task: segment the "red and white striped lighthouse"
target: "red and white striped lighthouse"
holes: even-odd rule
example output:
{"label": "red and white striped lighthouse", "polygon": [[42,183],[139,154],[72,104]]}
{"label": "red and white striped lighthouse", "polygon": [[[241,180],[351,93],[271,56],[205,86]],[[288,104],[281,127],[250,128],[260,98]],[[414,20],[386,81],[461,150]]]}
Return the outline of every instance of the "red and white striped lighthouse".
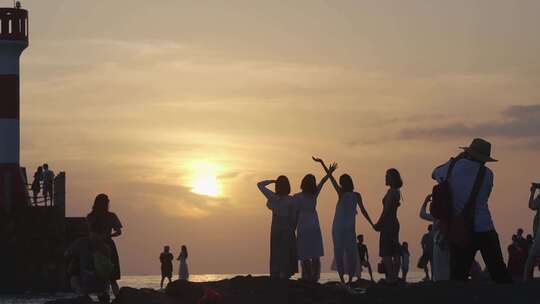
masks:
{"label": "red and white striped lighthouse", "polygon": [[19,61],[21,53],[28,47],[28,11],[20,8],[18,0],[14,8],[0,8],[0,207],[9,212],[17,204],[22,204],[21,200],[26,196],[26,186],[23,180],[20,168],[20,104]]}

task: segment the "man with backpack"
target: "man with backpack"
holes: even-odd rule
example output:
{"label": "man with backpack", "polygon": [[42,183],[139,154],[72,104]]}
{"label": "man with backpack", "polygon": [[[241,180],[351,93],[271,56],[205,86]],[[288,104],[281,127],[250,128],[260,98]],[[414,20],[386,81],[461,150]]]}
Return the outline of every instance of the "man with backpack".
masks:
{"label": "man with backpack", "polygon": [[443,230],[450,244],[452,266],[451,273],[451,279],[464,281],[468,279],[471,265],[477,252],[480,251],[494,281],[498,283],[511,283],[512,279],[507,270],[503,258],[499,238],[494,226],[491,214],[488,205],[488,200],[493,187],[494,173],[484,164],[497,161],[491,157],[491,143],[478,138],[473,140],[470,146],[462,148],[464,152],[434,170],[432,177],[440,184],[434,187],[431,214],[442,222]]}

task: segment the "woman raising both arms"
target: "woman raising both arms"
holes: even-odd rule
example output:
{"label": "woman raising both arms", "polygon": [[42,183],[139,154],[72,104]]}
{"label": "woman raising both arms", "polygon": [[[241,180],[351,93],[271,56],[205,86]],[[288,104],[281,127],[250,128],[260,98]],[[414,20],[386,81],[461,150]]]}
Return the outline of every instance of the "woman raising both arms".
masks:
{"label": "woman raising both arms", "polygon": [[[345,283],[344,276],[346,272],[348,276],[348,283],[350,284],[356,272],[357,257],[356,236],[356,224],[357,204],[362,213],[372,227],[373,223],[363,204],[360,193],[354,191],[354,186],[352,178],[347,174],[341,175],[338,183],[332,175],[332,171],[326,165],[323,160],[313,157],[314,161],[320,163],[329,177],[335,189],[338,196],[338,200],[332,227],[332,236],[333,240],[336,265],[341,282]],[[332,164],[331,168],[337,168],[337,164]]]}

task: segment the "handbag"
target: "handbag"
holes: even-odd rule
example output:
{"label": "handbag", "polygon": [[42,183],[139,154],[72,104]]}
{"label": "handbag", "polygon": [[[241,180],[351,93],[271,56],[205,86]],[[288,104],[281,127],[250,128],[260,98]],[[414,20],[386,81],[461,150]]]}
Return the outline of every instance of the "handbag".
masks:
{"label": "handbag", "polygon": [[377,270],[379,274],[384,274],[386,273],[384,264],[382,261],[378,263],[377,266]]}
{"label": "handbag", "polygon": [[472,190],[468,201],[460,214],[451,217],[448,227],[447,238],[450,243],[461,248],[466,248],[471,245],[474,228],[474,217],[476,206],[476,202],[481,186],[483,182],[486,170],[486,166],[482,165],[479,170]]}

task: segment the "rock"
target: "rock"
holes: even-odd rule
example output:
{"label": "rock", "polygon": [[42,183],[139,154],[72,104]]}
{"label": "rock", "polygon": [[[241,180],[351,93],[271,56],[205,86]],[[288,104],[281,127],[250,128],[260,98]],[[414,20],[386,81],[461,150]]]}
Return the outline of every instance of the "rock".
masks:
{"label": "rock", "polygon": [[94,304],[94,303],[90,298],[86,297],[74,297],[76,298],[71,298],[54,300],[46,302],[44,303],[47,304]]}
{"label": "rock", "polygon": [[178,280],[170,283],[166,286],[165,292],[168,296],[173,298],[183,304],[195,304],[203,297],[204,293],[204,288],[202,283],[196,283],[183,280]]}
{"label": "rock", "polygon": [[121,288],[118,297],[111,303],[116,304],[176,304],[177,302],[172,298],[166,295],[165,293],[156,291],[152,289],[137,289],[126,287]]}

